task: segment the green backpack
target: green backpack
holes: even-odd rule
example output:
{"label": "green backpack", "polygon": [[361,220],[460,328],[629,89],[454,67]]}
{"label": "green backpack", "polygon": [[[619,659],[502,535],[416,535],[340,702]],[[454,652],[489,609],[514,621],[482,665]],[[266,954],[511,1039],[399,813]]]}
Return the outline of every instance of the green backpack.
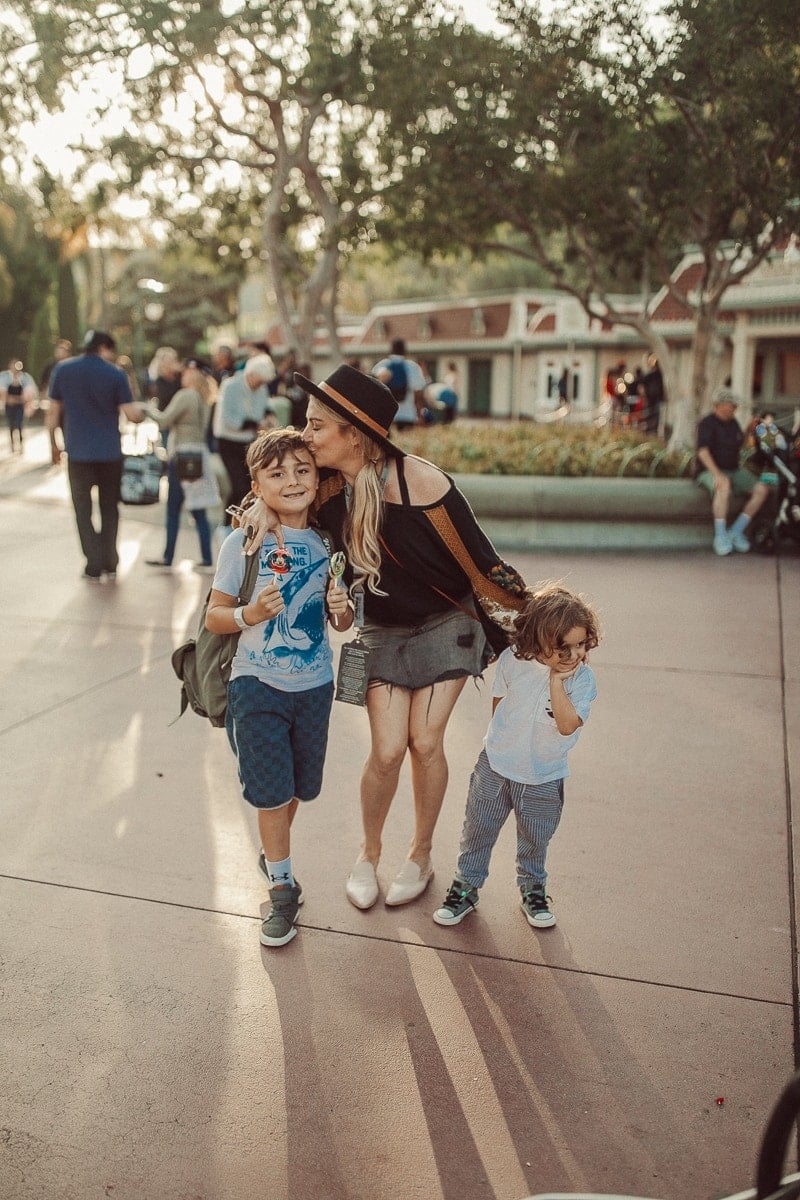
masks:
{"label": "green backpack", "polygon": [[[200,616],[196,638],[189,639],[173,652],[171,660],[175,673],[182,684],[180,716],[190,707],[197,714],[208,719],[214,727],[224,727],[227,707],[227,690],[240,633],[217,634],[206,630],[205,621],[211,590],[209,590]],[[260,553],[247,556],[247,565],[237,601],[237,606],[249,604],[258,576]]]}

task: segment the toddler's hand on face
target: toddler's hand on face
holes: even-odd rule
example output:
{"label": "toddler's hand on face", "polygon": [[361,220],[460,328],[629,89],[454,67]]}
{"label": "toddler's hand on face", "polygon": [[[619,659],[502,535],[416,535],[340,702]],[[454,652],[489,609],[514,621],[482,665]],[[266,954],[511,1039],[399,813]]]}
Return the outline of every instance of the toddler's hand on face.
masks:
{"label": "toddler's hand on face", "polygon": [[564,662],[550,667],[550,679],[557,679],[562,680],[572,675],[576,671],[579,664],[578,662]]}

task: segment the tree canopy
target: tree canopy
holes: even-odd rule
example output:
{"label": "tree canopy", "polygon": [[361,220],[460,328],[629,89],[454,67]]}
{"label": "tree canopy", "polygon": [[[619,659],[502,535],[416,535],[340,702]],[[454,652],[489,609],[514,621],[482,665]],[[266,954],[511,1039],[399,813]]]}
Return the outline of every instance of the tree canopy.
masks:
{"label": "tree canopy", "polygon": [[23,190],[4,184],[0,188],[0,370],[4,370],[10,358],[20,358],[28,364],[29,353],[40,310],[46,305],[56,275],[58,259],[58,242],[50,236],[44,226],[43,214]]}
{"label": "tree canopy", "polygon": [[193,0],[131,0],[122,7],[67,0],[54,11],[47,0],[7,0],[17,19],[11,39],[18,54],[28,44],[23,102],[56,104],[64,87],[91,77],[105,63],[119,90],[100,107],[98,115],[108,121],[116,111],[120,129],[94,149],[94,157],[105,169],[108,189],[147,196],[156,217],[167,218],[210,245],[216,238],[219,254],[258,255],[267,263],[277,309],[289,340],[308,358],[318,315],[323,313],[333,345],[338,345],[335,308],[341,261],[353,248],[372,240],[380,196],[392,174],[375,151],[383,132],[386,95],[410,105],[420,81],[412,71],[414,43],[434,21],[435,4],[427,0],[288,0],[283,3]]}
{"label": "tree canopy", "polygon": [[[546,269],[553,284],[576,295],[590,314],[636,326],[659,354],[672,395],[678,394],[670,351],[650,321],[650,307],[659,287],[673,288],[671,276],[684,246],[695,245],[703,264],[696,294],[680,297],[693,314],[695,325],[692,387],[679,413],[676,440],[689,442],[698,410],[708,397],[709,363],[722,296],[732,284],[756,268],[800,223],[800,141],[800,50],[785,33],[791,27],[789,0],[677,0],[667,6],[657,33],[639,3],[598,0],[580,11],[572,6],[544,18],[538,5],[519,0],[503,0],[499,7],[508,31],[493,47],[491,66],[439,74],[424,109],[409,119],[397,113],[387,140],[393,162],[402,157],[407,165],[390,196],[385,230],[401,243],[429,251],[468,246],[477,254],[496,247],[502,226],[523,235],[524,245],[509,245],[509,251],[528,255]],[[643,307],[635,316],[617,309],[613,291],[638,277]]]}

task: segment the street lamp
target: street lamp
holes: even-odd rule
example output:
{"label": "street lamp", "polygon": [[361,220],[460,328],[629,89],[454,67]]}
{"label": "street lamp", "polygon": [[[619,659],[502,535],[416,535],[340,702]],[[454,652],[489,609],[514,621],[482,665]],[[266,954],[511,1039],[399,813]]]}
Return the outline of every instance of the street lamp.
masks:
{"label": "street lamp", "polygon": [[137,380],[141,380],[144,372],[144,321],[158,321],[164,313],[164,305],[158,301],[146,301],[145,297],[149,295],[154,296],[163,295],[169,291],[169,286],[161,281],[153,278],[140,278],[136,285],[139,295],[133,309],[134,321],[134,368]]}

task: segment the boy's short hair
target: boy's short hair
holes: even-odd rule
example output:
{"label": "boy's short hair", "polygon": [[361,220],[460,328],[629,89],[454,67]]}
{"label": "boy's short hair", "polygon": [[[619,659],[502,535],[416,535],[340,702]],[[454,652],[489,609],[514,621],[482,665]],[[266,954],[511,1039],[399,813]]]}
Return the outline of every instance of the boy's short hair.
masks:
{"label": "boy's short hair", "polygon": [[513,653],[518,659],[527,660],[552,653],[562,645],[564,639],[573,627],[582,627],[586,629],[586,651],[590,650],[597,646],[600,637],[599,622],[596,614],[587,600],[557,583],[546,583],[535,589],[526,588],[527,603],[524,610],[514,621],[515,632],[511,640]]}
{"label": "boy's short hair", "polygon": [[299,430],[292,428],[280,428],[273,430],[262,432],[256,437],[247,450],[246,461],[251,480],[255,479],[257,471],[276,461],[280,464],[288,453],[302,450],[311,455]]}

